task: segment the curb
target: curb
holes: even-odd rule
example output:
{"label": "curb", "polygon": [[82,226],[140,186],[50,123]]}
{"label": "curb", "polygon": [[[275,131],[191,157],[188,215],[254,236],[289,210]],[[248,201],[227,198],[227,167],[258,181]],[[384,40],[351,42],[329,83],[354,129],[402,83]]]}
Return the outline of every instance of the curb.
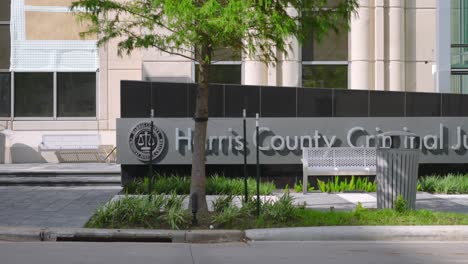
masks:
{"label": "curb", "polygon": [[335,241],[339,240],[352,241],[393,241],[397,240],[412,241],[468,241],[468,226],[330,226],[328,227],[277,228],[273,229],[253,229],[245,231],[247,239],[253,241]]}
{"label": "curb", "polygon": [[14,241],[18,242],[27,241],[44,241],[51,242],[58,241],[103,242],[160,242],[171,243],[209,243],[238,242],[243,241],[245,237],[245,232],[237,230],[155,230],[121,229],[99,229],[77,228],[28,228],[6,227],[0,227],[0,241]]}
{"label": "curb", "polygon": [[268,229],[252,229],[244,231],[236,230],[167,230],[111,229],[65,228],[31,228],[9,227],[0,227],[0,241],[13,241],[17,242],[28,241],[46,241],[50,242],[57,241],[104,242],[138,242],[191,243],[217,243],[249,241],[397,241],[468,241],[468,226],[332,226],[330,227],[276,228]]}

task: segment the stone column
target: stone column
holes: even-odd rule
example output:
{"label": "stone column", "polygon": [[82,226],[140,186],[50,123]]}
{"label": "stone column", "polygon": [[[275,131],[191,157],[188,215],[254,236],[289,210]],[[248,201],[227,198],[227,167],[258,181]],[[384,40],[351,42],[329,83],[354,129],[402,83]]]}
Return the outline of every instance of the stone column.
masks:
{"label": "stone column", "polygon": [[384,4],[384,0],[375,0],[374,11],[374,66],[374,90],[385,90],[385,35],[385,21]]}
{"label": "stone column", "polygon": [[357,9],[358,14],[353,16],[351,20],[351,31],[349,35],[349,89],[356,89],[367,90],[372,89],[371,84],[371,62],[370,64],[371,56],[371,41],[370,30],[371,32],[370,23],[370,11],[369,0],[360,0],[359,3],[360,7]]}
{"label": "stone column", "polygon": [[387,45],[388,49],[388,90],[393,91],[405,91],[405,0],[390,0],[388,8],[388,41]]}
{"label": "stone column", "polygon": [[248,85],[267,85],[268,83],[268,71],[267,66],[256,58],[249,58],[247,55],[244,59],[243,64],[243,84]]}
{"label": "stone column", "polygon": [[[302,86],[302,77],[301,52],[301,48],[299,42],[296,38],[292,38],[288,40],[290,45],[290,49],[287,56],[283,55],[280,62],[281,66],[281,74],[280,78],[276,78],[281,80],[281,85],[284,86],[294,87],[298,87]],[[298,11],[292,8],[287,9],[288,14],[294,16],[298,15]]]}
{"label": "stone column", "polygon": [[436,73],[436,92],[450,93],[451,69],[451,23],[451,1],[445,0],[437,0],[436,13]]}

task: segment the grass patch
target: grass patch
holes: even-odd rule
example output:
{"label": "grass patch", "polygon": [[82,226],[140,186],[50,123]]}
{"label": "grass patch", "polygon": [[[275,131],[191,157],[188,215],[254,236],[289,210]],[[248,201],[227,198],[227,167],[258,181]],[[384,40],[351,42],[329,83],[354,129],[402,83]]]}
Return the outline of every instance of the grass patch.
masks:
{"label": "grass patch", "polygon": [[[190,177],[171,175],[173,176],[155,175],[152,187],[152,194],[166,194],[175,193],[181,195],[188,195],[190,192]],[[244,179],[238,178],[229,178],[216,174],[207,178],[207,185],[206,190],[208,195],[240,195],[244,194]],[[122,188],[125,194],[148,194],[149,187],[150,183],[149,178],[146,178],[141,181],[134,181],[127,184]],[[271,194],[277,188],[273,182],[262,182],[260,185],[260,194],[265,195]],[[256,193],[256,181],[252,178],[248,178],[248,191],[251,195]]]}
{"label": "grass patch", "polygon": [[427,176],[419,180],[420,191],[423,191],[432,193],[453,194],[468,194],[468,175],[464,174],[449,174],[445,176]]}
{"label": "grass patch", "polygon": [[190,225],[190,213],[182,208],[182,202],[183,196],[172,195],[168,196],[160,195],[155,195],[151,197],[126,197],[118,201],[112,202],[99,209],[85,226],[92,228],[142,228],[155,229],[160,228],[183,229],[195,229],[206,228],[211,225],[218,229],[238,229],[284,227],[331,226],[390,225],[468,225],[468,214],[437,212],[425,210],[408,210],[402,202],[398,210],[387,209],[383,210],[366,209],[359,204],[354,211],[319,211],[307,209],[303,206],[294,205],[294,198],[287,192],[275,202],[268,201],[261,203],[261,216],[256,218],[256,202],[254,196],[240,207],[235,206],[233,202],[233,196],[225,196],[213,203],[214,211],[199,218],[199,225],[195,226]]}

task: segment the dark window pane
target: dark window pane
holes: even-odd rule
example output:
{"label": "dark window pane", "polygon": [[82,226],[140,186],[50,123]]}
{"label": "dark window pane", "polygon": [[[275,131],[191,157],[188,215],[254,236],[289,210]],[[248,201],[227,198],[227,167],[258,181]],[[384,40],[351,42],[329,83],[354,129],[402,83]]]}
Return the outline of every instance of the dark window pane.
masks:
{"label": "dark window pane", "polygon": [[348,71],[347,73],[348,65],[302,65],[302,79],[303,87],[326,88],[330,88],[347,89],[348,85]]}
{"label": "dark window pane", "polygon": [[296,88],[284,87],[261,87],[261,117],[296,117]]}
{"label": "dark window pane", "polygon": [[241,52],[239,51],[235,51],[231,48],[220,48],[214,50],[212,58],[212,61],[241,61]]}
{"label": "dark window pane", "polygon": [[[209,83],[230,84],[241,84],[241,65],[216,65],[216,64],[210,66],[210,70]],[[195,72],[196,81],[198,81],[199,65],[196,65]]]}
{"label": "dark window pane", "polygon": [[441,116],[441,94],[431,93],[406,93],[406,116]]}
{"label": "dark window pane", "polygon": [[11,98],[10,94],[11,90],[11,75],[9,72],[5,73],[6,72],[0,72],[0,117],[9,117],[10,115],[10,108],[11,106],[10,102]]}
{"label": "dark window pane", "polygon": [[15,80],[14,84],[15,90],[15,117],[53,117],[53,73],[15,73]]}
{"label": "dark window pane", "polygon": [[369,91],[357,90],[333,90],[334,106],[334,117],[368,117]]}
{"label": "dark window pane", "polygon": [[9,21],[10,19],[10,0],[0,0],[0,21]]}
{"label": "dark window pane", "polygon": [[332,117],[332,89],[318,89],[302,88],[298,88],[297,91],[298,117]]}
{"label": "dark window pane", "polygon": [[10,63],[10,29],[9,25],[0,25],[0,69],[9,69]]}
{"label": "dark window pane", "polygon": [[405,114],[404,110],[405,106],[405,93],[401,92],[392,92],[374,91],[370,91],[370,117],[403,117]]}
{"label": "dark window pane", "polygon": [[337,34],[331,31],[326,34],[321,41],[319,41],[313,38],[313,33],[308,34],[304,40],[302,47],[302,61],[348,61],[348,33],[344,30]]}
{"label": "dark window pane", "polygon": [[96,73],[92,72],[90,73],[57,73],[57,89],[58,117],[96,117]]}
{"label": "dark window pane", "polygon": [[121,81],[121,118],[144,117],[150,117],[151,103],[152,94],[150,82],[134,81]]}

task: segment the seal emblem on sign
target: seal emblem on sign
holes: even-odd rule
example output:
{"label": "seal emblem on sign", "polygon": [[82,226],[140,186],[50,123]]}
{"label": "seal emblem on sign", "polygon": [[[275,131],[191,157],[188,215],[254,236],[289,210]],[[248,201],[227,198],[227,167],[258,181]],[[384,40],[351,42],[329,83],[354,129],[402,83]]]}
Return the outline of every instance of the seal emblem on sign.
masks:
{"label": "seal emblem on sign", "polygon": [[[165,145],[165,138],[163,132],[157,127],[153,124],[153,131],[151,132],[151,122],[143,122],[136,125],[131,129],[129,137],[129,145],[132,152],[139,160],[145,161],[149,161],[150,157],[149,154],[152,148],[152,158],[153,160],[160,156],[164,149]],[[151,133],[153,135],[151,138]]]}

